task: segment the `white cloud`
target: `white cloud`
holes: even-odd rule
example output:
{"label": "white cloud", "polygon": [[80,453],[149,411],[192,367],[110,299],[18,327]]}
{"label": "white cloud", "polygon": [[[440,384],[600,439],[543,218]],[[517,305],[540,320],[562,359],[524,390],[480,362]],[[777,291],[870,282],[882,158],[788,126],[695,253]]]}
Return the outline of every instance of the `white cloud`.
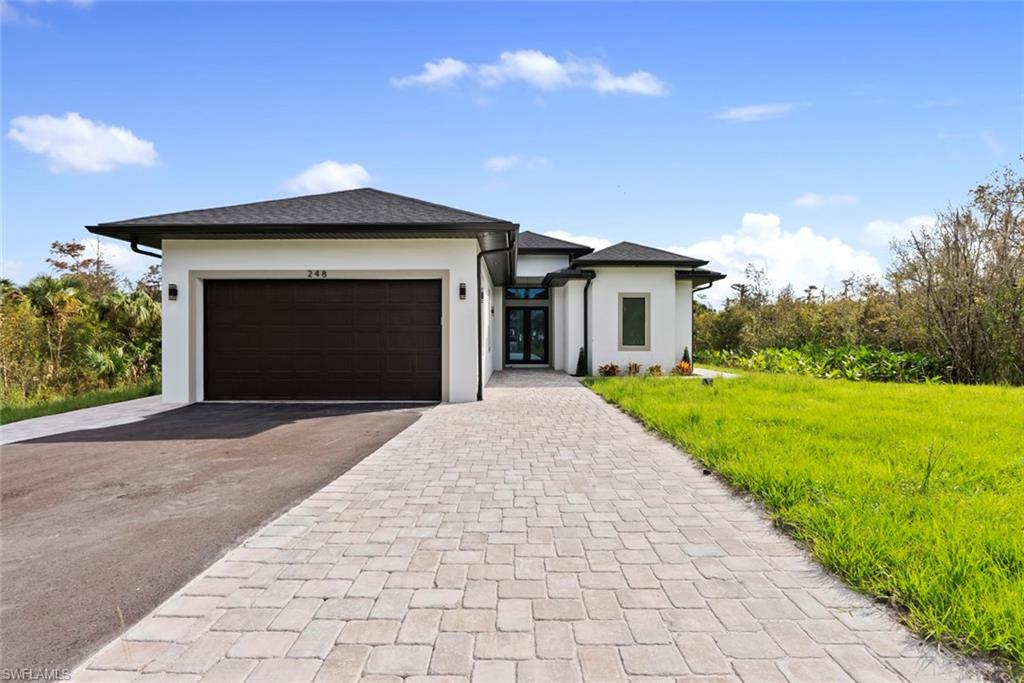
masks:
{"label": "white cloud", "polygon": [[488,169],[497,172],[503,172],[517,167],[521,167],[530,169],[542,167],[548,163],[546,158],[538,156],[526,157],[516,154],[511,155],[490,157],[484,161],[484,166]]}
{"label": "white cloud", "polygon": [[722,235],[718,238],[684,246],[669,246],[667,250],[710,261],[708,268],[726,273],[729,277],[706,292],[708,299],[714,303],[720,303],[733,292],[728,285],[743,281],[745,268],[749,263],[765,270],[769,281],[776,290],[790,283],[798,292],[811,284],[833,290],[840,288],[842,280],[854,273],[879,277],[882,273],[882,266],[875,257],[846,243],[840,239],[826,237],[817,233],[811,227],[802,227],[794,231],[782,229],[780,217],[774,214],[744,213],[739,231]]}
{"label": "white cloud", "polygon": [[47,115],[14,117],[7,137],[33,153],[45,155],[51,162],[51,170],[55,172],[68,171],[91,173],[111,171],[120,166],[134,165],[151,166],[158,164],[158,156],[153,143],[139,138],[130,130],[90,120],[73,111],[61,117]]}
{"label": "white cloud", "polygon": [[459,60],[451,58],[444,58],[431,62],[426,62],[421,73],[409,76],[392,78],[391,82],[395,87],[416,86],[424,86],[445,87],[450,86],[460,79],[469,74],[470,69],[468,65]]}
{"label": "white cloud", "polygon": [[327,160],[313,165],[285,182],[285,188],[297,194],[313,194],[354,189],[366,186],[370,180],[370,175],[362,165],[356,163],[344,164],[331,160]]}
{"label": "white cloud", "polygon": [[905,239],[914,231],[924,227],[929,227],[935,224],[935,217],[931,215],[920,215],[906,218],[901,221],[892,221],[879,219],[868,222],[865,226],[862,233],[862,239],[866,244],[874,246],[886,246],[894,239]]}
{"label": "white cloud", "polygon": [[550,237],[588,246],[596,250],[604,249],[612,244],[610,240],[600,237],[585,235],[579,235],[564,231],[546,231],[541,233]]}
{"label": "white cloud", "polygon": [[821,194],[812,192],[803,194],[794,199],[793,206],[804,208],[817,208],[829,206],[850,206],[858,204],[858,199],[855,195],[849,194]]}
{"label": "white cloud", "polygon": [[544,91],[553,91],[565,88],[587,88],[603,94],[623,93],[650,96],[660,96],[668,93],[667,85],[650,72],[634,71],[625,75],[616,75],[606,66],[595,60],[585,60],[572,57],[562,61],[538,50],[502,51],[497,61],[471,67],[459,60],[450,57],[426,64],[422,74],[391,79],[395,86],[450,84],[465,76],[474,76],[479,84],[487,88],[495,88],[508,83],[522,82]]}
{"label": "white cloud", "polygon": [[[43,4],[66,3],[81,8],[93,6],[95,0],[24,0],[18,3],[7,2],[9,0],[0,0],[0,20],[4,24],[18,24],[28,26],[39,26],[43,23],[21,11],[26,5]],[[21,8],[15,6],[21,4]]]}
{"label": "white cloud", "polygon": [[96,238],[89,238],[78,241],[86,247],[85,256],[93,259],[97,253],[97,247],[103,259],[117,271],[126,276],[133,282],[143,276],[150,266],[160,264],[160,260],[133,252],[127,244],[119,241],[100,240]]}
{"label": "white cloud", "polygon": [[15,5],[5,0],[0,0],[0,20],[4,24],[16,24],[37,25],[37,21],[19,11]]}
{"label": "white cloud", "polygon": [[643,71],[635,71],[625,76],[616,76],[600,65],[593,65],[594,74],[593,89],[602,93],[615,93],[619,92],[651,96],[659,96],[667,94],[667,87],[665,83],[649,72]]}
{"label": "white cloud", "polygon": [[500,54],[498,62],[479,66],[478,72],[482,85],[489,87],[494,87],[509,81],[521,80],[544,90],[553,90],[571,85],[570,68],[557,60],[537,50],[521,50],[519,51],[507,51]]}
{"label": "white cloud", "polygon": [[771,103],[727,108],[713,115],[715,119],[733,122],[751,122],[778,118],[792,112],[797,106],[791,103]]}

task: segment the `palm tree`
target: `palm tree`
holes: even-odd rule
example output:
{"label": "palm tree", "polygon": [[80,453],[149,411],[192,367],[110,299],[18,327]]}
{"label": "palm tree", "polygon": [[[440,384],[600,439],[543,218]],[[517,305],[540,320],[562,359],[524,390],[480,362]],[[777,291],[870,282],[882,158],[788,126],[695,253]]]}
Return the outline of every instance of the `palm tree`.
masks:
{"label": "palm tree", "polygon": [[32,279],[21,291],[44,321],[52,373],[55,377],[60,372],[66,332],[69,323],[73,316],[80,311],[84,303],[82,299],[82,291],[73,280],[42,275]]}

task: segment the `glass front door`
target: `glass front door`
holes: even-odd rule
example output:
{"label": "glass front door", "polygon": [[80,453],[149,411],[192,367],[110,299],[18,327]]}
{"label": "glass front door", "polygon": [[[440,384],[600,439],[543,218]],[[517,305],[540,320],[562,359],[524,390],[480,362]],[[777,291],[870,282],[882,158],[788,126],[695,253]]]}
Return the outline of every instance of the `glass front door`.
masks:
{"label": "glass front door", "polygon": [[548,364],[548,309],[543,307],[506,307],[505,333],[506,339],[506,364]]}

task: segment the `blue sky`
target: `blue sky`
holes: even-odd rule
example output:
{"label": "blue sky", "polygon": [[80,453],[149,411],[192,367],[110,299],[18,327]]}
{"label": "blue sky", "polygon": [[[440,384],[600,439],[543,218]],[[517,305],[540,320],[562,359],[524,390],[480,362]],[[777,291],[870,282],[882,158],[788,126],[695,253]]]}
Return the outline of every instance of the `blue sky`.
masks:
{"label": "blue sky", "polygon": [[[559,231],[594,242],[628,240],[687,251],[735,275],[748,260],[766,266],[775,283],[834,285],[850,271],[881,272],[888,263],[887,238],[921,222],[1024,151],[1024,4],[998,4],[506,4],[100,3],[6,3],[3,27],[3,260],[6,275],[20,282],[42,270],[50,241],[87,238],[84,224],[156,213],[288,196],[297,193],[365,184],[509,219],[538,232]],[[118,265],[135,272],[146,264],[112,243],[106,252]]]}

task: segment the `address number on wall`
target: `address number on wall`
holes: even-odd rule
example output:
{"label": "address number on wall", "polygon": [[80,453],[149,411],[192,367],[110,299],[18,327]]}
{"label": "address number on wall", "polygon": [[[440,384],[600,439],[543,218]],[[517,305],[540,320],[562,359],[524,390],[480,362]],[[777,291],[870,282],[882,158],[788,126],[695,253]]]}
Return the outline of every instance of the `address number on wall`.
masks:
{"label": "address number on wall", "polygon": [[307,278],[328,278],[328,271],[324,270],[307,270]]}

